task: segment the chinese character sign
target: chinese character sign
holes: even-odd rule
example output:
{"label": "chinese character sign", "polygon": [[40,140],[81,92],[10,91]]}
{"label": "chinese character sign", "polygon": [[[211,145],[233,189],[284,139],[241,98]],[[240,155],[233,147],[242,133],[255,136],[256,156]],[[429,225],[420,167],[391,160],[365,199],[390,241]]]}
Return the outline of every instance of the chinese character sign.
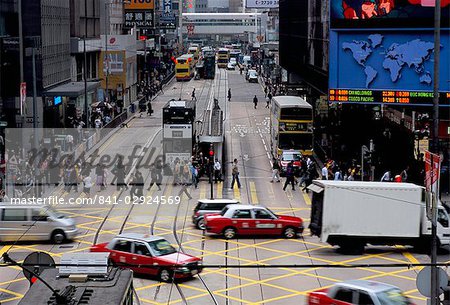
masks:
{"label": "chinese character sign", "polygon": [[125,14],[125,27],[128,28],[132,28],[135,26],[138,28],[153,28],[154,26],[153,10],[138,10],[136,11],[126,11]]}
{"label": "chinese character sign", "polygon": [[171,15],[172,11],[172,0],[163,0],[163,15],[167,15],[165,16]]}

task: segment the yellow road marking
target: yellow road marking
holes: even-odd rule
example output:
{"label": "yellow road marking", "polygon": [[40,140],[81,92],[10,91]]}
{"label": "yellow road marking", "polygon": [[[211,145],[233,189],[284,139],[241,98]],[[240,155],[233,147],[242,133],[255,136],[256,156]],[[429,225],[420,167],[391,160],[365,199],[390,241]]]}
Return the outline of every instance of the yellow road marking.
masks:
{"label": "yellow road marking", "polygon": [[241,201],[240,190],[240,189],[236,187],[235,186],[233,190],[234,192],[234,199],[240,202]]}
{"label": "yellow road marking", "polygon": [[200,184],[200,199],[202,199],[206,198],[206,185],[204,184]]}
{"label": "yellow road marking", "polygon": [[260,202],[258,202],[258,198],[257,196],[255,183],[252,181],[249,182],[251,196],[251,200],[252,204],[256,205]]}
{"label": "yellow road marking", "polygon": [[[6,293],[11,294],[19,298],[22,298],[24,295],[13,291],[1,288],[0,287],[0,291]],[[2,302],[4,302],[3,300]]]}
{"label": "yellow road marking", "polygon": [[302,192],[303,198],[304,199],[306,204],[310,206],[311,204],[311,200],[308,194],[309,193]]}
{"label": "yellow road marking", "polygon": [[223,184],[222,182],[218,182],[217,184],[217,188],[216,193],[217,194],[216,198],[223,198],[223,192],[222,194],[223,188]]}

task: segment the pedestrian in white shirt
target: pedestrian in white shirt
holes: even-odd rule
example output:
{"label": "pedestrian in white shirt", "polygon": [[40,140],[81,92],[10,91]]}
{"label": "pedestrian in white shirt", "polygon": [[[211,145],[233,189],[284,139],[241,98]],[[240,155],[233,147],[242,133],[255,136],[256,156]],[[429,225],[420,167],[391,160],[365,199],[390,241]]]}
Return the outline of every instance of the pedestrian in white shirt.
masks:
{"label": "pedestrian in white shirt", "polygon": [[221,182],[222,181],[221,176],[221,163],[217,160],[219,159],[215,159],[214,167],[215,183]]}
{"label": "pedestrian in white shirt", "polygon": [[325,164],[321,171],[322,179],[323,180],[328,180],[328,168],[326,166]]}

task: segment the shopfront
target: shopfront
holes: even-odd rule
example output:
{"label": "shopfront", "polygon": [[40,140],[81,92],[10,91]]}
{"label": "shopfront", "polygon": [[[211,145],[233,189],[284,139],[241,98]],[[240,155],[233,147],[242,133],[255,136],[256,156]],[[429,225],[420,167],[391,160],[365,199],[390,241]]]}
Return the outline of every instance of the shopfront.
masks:
{"label": "shopfront", "polygon": [[[85,86],[84,82],[72,82],[58,86],[44,92],[44,128],[70,128],[77,127],[81,121],[85,121]],[[88,112],[92,112],[91,105],[97,102],[97,92],[100,87],[100,82],[87,82],[87,98]]]}

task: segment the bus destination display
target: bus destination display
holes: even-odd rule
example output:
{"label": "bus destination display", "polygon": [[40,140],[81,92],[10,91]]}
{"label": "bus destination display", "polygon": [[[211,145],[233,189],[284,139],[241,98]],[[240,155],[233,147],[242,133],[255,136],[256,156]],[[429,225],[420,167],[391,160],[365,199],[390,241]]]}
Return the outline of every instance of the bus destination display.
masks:
{"label": "bus destination display", "polygon": [[[381,90],[383,91],[365,90],[335,89],[329,89],[329,101],[333,103],[350,103],[373,104],[384,104],[419,105],[426,105],[433,106],[433,92],[409,91]],[[439,98],[440,106],[450,106],[450,92],[445,93],[441,92]]]}

